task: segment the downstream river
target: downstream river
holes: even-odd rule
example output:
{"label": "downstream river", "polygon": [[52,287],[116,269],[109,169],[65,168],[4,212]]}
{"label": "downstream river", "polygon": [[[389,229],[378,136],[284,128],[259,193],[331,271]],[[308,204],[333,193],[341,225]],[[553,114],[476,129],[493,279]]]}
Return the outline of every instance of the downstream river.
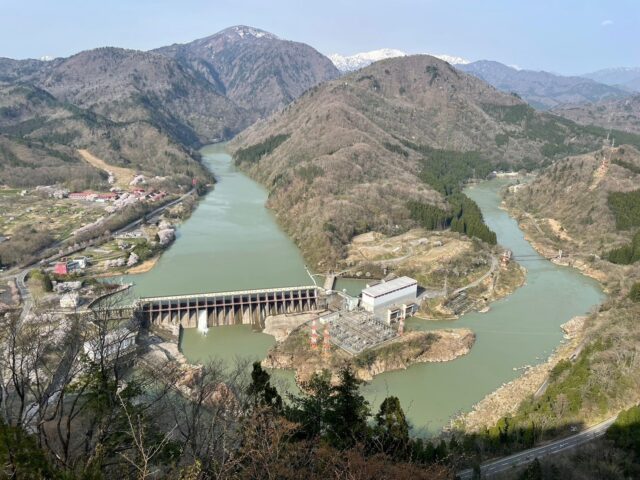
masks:
{"label": "downstream river", "polygon": [[[524,238],[517,224],[500,206],[499,190],[508,180],[495,179],[467,189],[466,194],[478,203],[489,226],[496,232],[499,243],[513,251],[515,256],[528,255],[523,265],[527,268],[526,285],[507,298],[493,303],[488,314],[470,313],[453,322],[429,322],[412,319],[407,324],[414,329],[469,327],[477,334],[477,340],[470,354],[451,362],[415,365],[406,370],[379,375],[363,389],[374,410],[388,394],[399,397],[406,414],[416,433],[432,433],[443,427],[453,415],[469,409],[487,394],[519,375],[513,369],[542,362],[562,340],[560,325],[575,316],[583,314],[602,301],[604,296],[597,283],[572,269],[557,266],[541,258]],[[202,149],[204,162],[215,174],[218,180],[214,190],[205,197],[191,217],[178,229],[176,241],[150,272],[124,278],[134,283],[135,296],[162,295],[312,284],[299,251],[290,239],[280,230],[272,213],[264,207],[268,192],[236,169],[222,143]],[[238,357],[263,358],[274,341],[272,336],[252,332],[248,325],[211,328],[206,338],[194,329],[186,329],[182,346],[184,353],[191,362],[220,358],[232,361]],[[292,373],[278,371],[275,376],[284,385],[292,385]],[[346,284],[336,286],[354,291],[355,285]]]}

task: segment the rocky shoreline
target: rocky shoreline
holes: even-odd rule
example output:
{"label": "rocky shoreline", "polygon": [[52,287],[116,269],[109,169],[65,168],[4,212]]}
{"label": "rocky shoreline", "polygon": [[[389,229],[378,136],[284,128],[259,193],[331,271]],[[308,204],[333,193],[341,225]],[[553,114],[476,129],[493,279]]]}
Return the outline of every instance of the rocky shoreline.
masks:
{"label": "rocky shoreline", "polygon": [[521,402],[526,398],[537,393],[544,388],[545,383],[551,371],[556,365],[561,360],[570,358],[581,347],[583,327],[586,317],[580,316],[573,318],[561,326],[567,341],[558,346],[545,362],[534,366],[525,366],[525,373],[511,381],[504,384],[475,404],[470,412],[462,414],[452,420],[450,429],[463,430],[469,433],[478,432],[495,425],[500,418],[516,413]]}
{"label": "rocky shoreline", "polygon": [[[401,350],[389,355],[379,354],[371,364],[356,370],[357,377],[365,381],[370,381],[375,376],[388,371],[403,370],[414,364],[432,362],[447,362],[468,354],[475,342],[476,336],[470,329],[460,328],[426,332],[422,331],[411,331],[379,350],[388,350],[390,346],[396,344],[401,346]],[[372,353],[376,353],[375,349]]]}
{"label": "rocky shoreline", "polygon": [[322,355],[321,349],[313,350],[308,345],[308,325],[302,324],[284,339],[278,342],[268,353],[261,365],[266,368],[295,370],[295,376],[297,384],[303,387],[313,374],[327,370],[331,372],[333,382],[338,380],[337,374],[340,368],[346,364],[352,365],[358,378],[364,381],[370,381],[375,376],[385,372],[405,369],[414,364],[428,362],[446,362],[467,354],[471,349],[475,341],[475,335],[471,330],[462,328],[431,331],[410,331],[399,337],[374,349],[366,351],[356,356],[352,356],[332,344],[330,355]]}

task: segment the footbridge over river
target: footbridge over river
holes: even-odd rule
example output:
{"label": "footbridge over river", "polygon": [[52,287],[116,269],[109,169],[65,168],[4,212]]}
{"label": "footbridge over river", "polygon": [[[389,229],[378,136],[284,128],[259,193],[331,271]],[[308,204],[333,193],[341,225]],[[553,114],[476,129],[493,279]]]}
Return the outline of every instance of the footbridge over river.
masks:
{"label": "footbridge over river", "polygon": [[263,328],[266,317],[272,315],[302,312],[324,308],[326,301],[318,286],[298,286],[291,287],[251,290],[155,297],[142,297],[137,302],[137,310],[142,314],[142,319],[152,324],[162,324],[170,326],[180,325],[185,328],[210,327],[226,325],[247,324]]}

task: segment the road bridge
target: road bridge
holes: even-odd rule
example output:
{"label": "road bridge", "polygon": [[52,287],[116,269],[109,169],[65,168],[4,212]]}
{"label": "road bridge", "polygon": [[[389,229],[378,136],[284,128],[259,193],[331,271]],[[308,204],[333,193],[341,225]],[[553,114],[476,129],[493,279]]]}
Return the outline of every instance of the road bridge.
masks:
{"label": "road bridge", "polygon": [[158,297],[142,297],[135,303],[142,320],[152,324],[162,324],[170,326],[180,325],[185,328],[206,327],[241,324],[249,324],[263,329],[265,317],[272,315],[303,312],[322,308],[326,299],[319,294],[319,286],[298,286],[291,287],[251,290],[182,295]]}

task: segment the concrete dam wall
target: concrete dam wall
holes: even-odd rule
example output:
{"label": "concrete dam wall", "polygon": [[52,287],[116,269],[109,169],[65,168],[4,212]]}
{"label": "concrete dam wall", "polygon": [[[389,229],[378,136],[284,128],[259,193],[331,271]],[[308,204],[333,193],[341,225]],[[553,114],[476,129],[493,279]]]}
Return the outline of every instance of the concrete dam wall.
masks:
{"label": "concrete dam wall", "polygon": [[317,286],[301,286],[280,288],[212,293],[157,297],[144,297],[139,299],[137,306],[143,320],[153,324],[172,326],[180,325],[185,328],[199,328],[227,325],[248,324],[263,329],[265,318],[270,315],[304,312],[321,308],[325,300]]}

